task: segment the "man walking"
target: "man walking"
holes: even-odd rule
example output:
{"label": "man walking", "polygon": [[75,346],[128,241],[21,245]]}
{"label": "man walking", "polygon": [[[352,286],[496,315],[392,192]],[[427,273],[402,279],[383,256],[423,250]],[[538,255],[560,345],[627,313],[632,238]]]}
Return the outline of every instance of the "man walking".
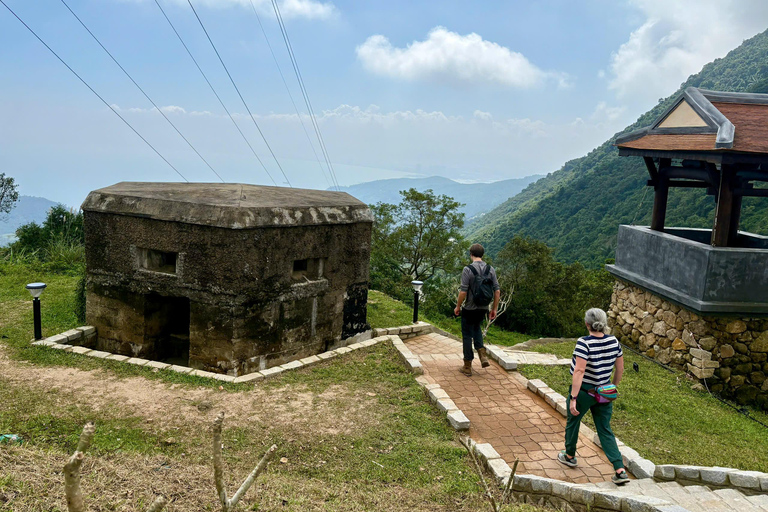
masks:
{"label": "man walking", "polygon": [[[490,365],[483,343],[483,337],[481,325],[486,315],[492,320],[496,317],[500,296],[500,288],[495,270],[483,261],[484,249],[481,244],[474,244],[469,248],[471,264],[464,268],[461,278],[460,291],[454,312],[456,316],[461,315],[461,324],[464,358],[464,366],[460,370],[464,375],[472,376],[473,344],[478,353],[483,368]],[[492,308],[488,310],[492,302]]]}

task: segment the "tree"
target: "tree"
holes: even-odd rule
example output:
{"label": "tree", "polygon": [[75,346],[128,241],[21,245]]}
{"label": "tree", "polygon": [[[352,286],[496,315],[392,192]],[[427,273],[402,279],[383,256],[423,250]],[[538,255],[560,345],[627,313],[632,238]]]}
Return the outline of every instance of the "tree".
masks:
{"label": "tree", "polygon": [[0,215],[10,213],[18,199],[17,185],[16,185],[13,177],[6,177],[5,173],[0,173]]}
{"label": "tree", "polygon": [[413,189],[400,192],[402,200],[398,205],[379,203],[371,207],[375,217],[372,241],[371,275],[375,287],[389,293],[388,288],[401,285],[411,280],[427,281],[439,273],[456,273],[466,249],[460,230],[464,225],[464,214],[459,211],[462,205],[446,195],[436,196],[431,189],[423,193]]}

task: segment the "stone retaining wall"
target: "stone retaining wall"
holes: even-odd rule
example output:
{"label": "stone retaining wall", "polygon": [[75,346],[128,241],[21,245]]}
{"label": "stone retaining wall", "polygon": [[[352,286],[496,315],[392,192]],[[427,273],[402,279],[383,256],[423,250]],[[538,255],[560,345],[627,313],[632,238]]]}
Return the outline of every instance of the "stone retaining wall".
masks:
{"label": "stone retaining wall", "polygon": [[711,391],[742,404],[753,404],[768,411],[768,318],[746,318],[702,316],[661,298],[657,295],[618,279],[615,284],[609,311],[609,326],[622,343],[637,349],[649,357],[692,374],[699,379],[705,379]]}
{"label": "stone retaining wall", "polygon": [[657,465],[653,477],[658,481],[675,481],[684,485],[705,485],[711,488],[727,488],[736,489],[747,495],[768,493],[768,474],[755,471],[743,471],[731,468],[676,465]]}

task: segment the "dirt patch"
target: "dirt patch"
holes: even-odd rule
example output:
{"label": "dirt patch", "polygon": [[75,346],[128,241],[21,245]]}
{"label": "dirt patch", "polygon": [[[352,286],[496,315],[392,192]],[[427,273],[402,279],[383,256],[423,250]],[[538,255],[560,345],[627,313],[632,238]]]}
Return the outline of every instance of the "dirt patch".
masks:
{"label": "dirt patch", "polygon": [[0,376],[9,383],[47,391],[54,391],[70,403],[84,405],[98,413],[103,412],[112,416],[141,417],[148,423],[172,427],[194,428],[211,423],[220,410],[226,413],[228,427],[255,425],[270,426],[288,426],[297,433],[340,434],[352,432],[363,423],[369,425],[377,420],[369,405],[373,399],[364,393],[355,393],[344,385],[334,385],[319,393],[309,392],[305,386],[288,384],[278,389],[263,390],[257,384],[252,391],[235,393],[208,388],[198,388],[138,377],[119,377],[100,369],[87,371],[69,367],[42,367],[7,359],[0,350]]}

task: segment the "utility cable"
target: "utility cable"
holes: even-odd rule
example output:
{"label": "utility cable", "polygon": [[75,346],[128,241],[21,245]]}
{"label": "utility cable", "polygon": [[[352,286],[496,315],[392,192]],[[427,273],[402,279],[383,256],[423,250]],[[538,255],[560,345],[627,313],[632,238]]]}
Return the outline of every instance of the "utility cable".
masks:
{"label": "utility cable", "polygon": [[182,133],[177,127],[166,115],[162,110],[150,97],[101,42],[70,7],[65,0],[60,0],[63,4],[75,18],[107,54],[112,60],[140,91],[144,96],[166,120],[176,132],[219,179],[223,184],[225,181],[221,176],[211,165]]}
{"label": "utility cable", "polygon": [[290,182],[272,149],[244,99],[232,76],[218,51],[202,21],[194,7],[191,0],[187,0],[193,12],[218,58],[237,93],[241,100],[257,130],[272,156],[290,188],[292,186]]}
{"label": "utility cable", "polygon": [[146,144],[167,164],[183,179],[187,182],[189,182],[183,174],[172,164],[145,138],[122,116],[118,113],[116,109],[111,105],[98,93],[71,67],[28,25],[6,4],[4,0],[0,0],[0,3],[20,22],[70,71],[117,116]]}
{"label": "utility cable", "polygon": [[273,8],[295,73],[314,128],[323,154],[332,177],[334,179],[337,190],[340,189],[334,168],[330,159],[311,104],[296,58],[291,45],[283,19],[278,6],[276,0],[272,0]]}
{"label": "utility cable", "polygon": [[280,76],[288,94],[306,137],[323,175],[327,183],[332,187],[335,185],[328,179],[328,177],[313,144],[310,136],[303,121],[301,114],[298,109],[291,92],[269,40],[259,15],[252,0],[250,0],[250,4],[255,15],[266,43],[272,56]]}
{"label": "utility cable", "polygon": [[158,0],[154,0],[156,4],[189,56],[192,60],[213,93],[243,139],[273,184],[277,186],[276,182],[237,123],[206,75],[186,44],[174,25],[160,4]]}

